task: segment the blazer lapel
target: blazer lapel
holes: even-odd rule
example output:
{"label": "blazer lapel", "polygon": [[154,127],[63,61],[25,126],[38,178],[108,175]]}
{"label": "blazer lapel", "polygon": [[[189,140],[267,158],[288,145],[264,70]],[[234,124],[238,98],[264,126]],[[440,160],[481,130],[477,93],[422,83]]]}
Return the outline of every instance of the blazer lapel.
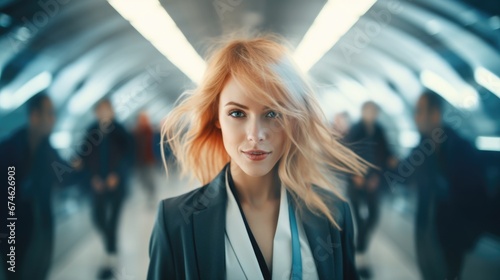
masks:
{"label": "blazer lapel", "polygon": [[302,205],[302,223],[307,236],[310,247],[316,266],[319,279],[334,279],[334,272],[335,268],[334,261],[334,251],[335,247],[332,243],[332,237],[329,228],[329,224],[327,219],[316,215],[307,209],[306,205]]}
{"label": "blazer lapel", "polygon": [[225,190],[225,167],[206,187],[197,200],[199,203],[199,210],[193,213],[193,229],[196,257],[200,279],[213,280],[225,279],[225,251],[224,234],[226,215],[226,210],[227,194]]}

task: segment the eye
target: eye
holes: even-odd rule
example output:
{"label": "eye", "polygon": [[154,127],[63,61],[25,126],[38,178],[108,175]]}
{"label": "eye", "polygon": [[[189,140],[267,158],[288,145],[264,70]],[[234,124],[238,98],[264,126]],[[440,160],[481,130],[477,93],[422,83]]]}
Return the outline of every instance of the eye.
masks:
{"label": "eye", "polygon": [[236,110],[232,110],[234,111],[229,112],[229,115],[232,117],[236,118],[240,118],[244,117],[244,113],[242,111]]}
{"label": "eye", "polygon": [[267,113],[266,117],[273,118],[277,118],[279,117],[279,113],[278,113],[274,111],[271,111]]}

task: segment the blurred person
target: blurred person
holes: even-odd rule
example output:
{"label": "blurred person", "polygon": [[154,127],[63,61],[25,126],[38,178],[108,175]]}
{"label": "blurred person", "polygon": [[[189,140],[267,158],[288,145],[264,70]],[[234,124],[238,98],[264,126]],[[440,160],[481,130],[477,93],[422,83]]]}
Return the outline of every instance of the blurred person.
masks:
{"label": "blurred person", "polygon": [[[418,198],[416,218],[416,248],[418,264],[424,279],[461,279],[460,275],[466,252],[472,249],[482,230],[485,216],[482,209],[486,202],[486,195],[484,177],[476,149],[453,129],[443,123],[443,99],[437,94],[431,91],[426,91],[420,97],[417,103],[415,114],[415,122],[421,137],[420,143],[410,154],[409,158],[403,162],[409,170],[415,169],[411,177],[417,188]],[[410,162],[416,162],[420,163],[409,166]]]}
{"label": "blurred person", "polygon": [[[361,157],[379,169],[371,168],[365,176],[353,176],[349,179],[347,191],[351,204],[356,224],[357,232],[356,252],[358,253],[358,268],[361,276],[367,277],[371,277],[371,269],[366,253],[369,246],[370,237],[378,221],[379,215],[379,200],[382,172],[389,167],[390,162],[394,160],[387,141],[383,127],[377,123],[379,108],[377,104],[369,100],[362,105],[362,116],[360,121],[353,125],[343,140],[349,146]],[[361,211],[364,207],[368,212]]]}
{"label": "blurred person", "polygon": [[118,252],[117,245],[117,230],[124,200],[126,196],[128,180],[132,162],[132,137],[121,124],[116,121],[113,109],[111,103],[108,99],[103,99],[97,103],[94,110],[97,121],[88,128],[85,135],[85,142],[94,144],[87,155],[82,157],[84,167],[85,167],[90,175],[90,184],[91,188],[93,209],[92,214],[93,221],[98,231],[102,235],[106,253],[106,258],[98,276],[101,279],[111,278],[118,261],[117,256]]}
{"label": "blurred person", "polygon": [[145,113],[139,113],[136,126],[134,130],[135,147],[136,155],[135,159],[138,177],[147,194],[148,200],[148,205],[152,206],[156,205],[155,176],[155,158],[153,144],[154,133],[148,117]]}
{"label": "blurred person", "polygon": [[348,133],[351,125],[351,121],[348,112],[344,111],[339,113],[334,116],[334,120],[332,126],[332,127],[337,134],[341,137],[345,137]]}
{"label": "blurred person", "polygon": [[[331,126],[333,131],[332,136],[336,138],[340,143],[345,144],[345,137],[349,131],[351,124],[351,120],[349,115],[347,111],[344,111],[336,114],[335,115],[331,124]],[[343,173],[338,173],[334,170],[330,171],[336,175],[333,175],[339,179],[337,183],[340,191],[345,194],[346,192],[348,179],[352,175]]]}
{"label": "blurred person", "polygon": [[[0,276],[4,273],[5,279],[47,279],[51,265],[54,242],[54,220],[52,210],[52,192],[54,186],[68,186],[76,183],[78,179],[76,169],[78,163],[71,165],[61,158],[58,153],[51,145],[49,140],[55,121],[55,115],[52,102],[44,91],[35,95],[27,101],[28,124],[22,127],[0,143],[0,167],[3,173],[7,174],[8,170],[13,171],[13,178],[14,186],[5,185],[2,195],[5,209],[0,212],[7,214],[8,202],[12,202],[14,207],[15,227],[15,243],[9,243],[6,238],[0,243],[4,267],[10,267],[9,262],[10,245],[15,247],[15,272],[11,272],[6,269],[0,272]],[[11,200],[7,195],[9,190],[13,195]],[[2,222],[7,221],[7,217],[2,217]]]}
{"label": "blurred person", "polygon": [[330,177],[329,166],[344,172],[361,174],[365,169],[364,161],[333,138],[312,90],[293,64],[286,48],[275,40],[267,38],[233,40],[220,47],[209,60],[205,75],[198,88],[186,94],[185,99],[171,111],[163,128],[164,136],[184,172],[194,174],[203,186],[183,195],[161,201],[150,241],[150,260],[147,280],[169,279],[301,279],[359,279],[355,270],[352,220],[348,204],[342,199]]}
{"label": "blurred person", "polygon": [[155,157],[163,166],[163,157],[167,163],[171,163],[170,167],[176,168],[174,155],[172,153],[169,143],[161,143],[162,141],[162,131],[161,133],[162,127],[163,127],[165,122],[165,118],[160,121],[160,122],[158,127],[154,135],[154,143],[158,143],[154,145],[155,149]]}

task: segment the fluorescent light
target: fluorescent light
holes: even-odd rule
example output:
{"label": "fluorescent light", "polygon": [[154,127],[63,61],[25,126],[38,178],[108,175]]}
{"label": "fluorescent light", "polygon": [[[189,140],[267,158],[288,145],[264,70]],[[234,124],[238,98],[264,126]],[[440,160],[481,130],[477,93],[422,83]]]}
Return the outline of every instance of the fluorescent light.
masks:
{"label": "fluorescent light", "polygon": [[408,130],[404,130],[400,132],[399,137],[399,142],[402,147],[407,148],[411,148],[415,147],[419,143],[420,137],[420,135],[415,131]]}
{"label": "fluorescent light", "polygon": [[429,70],[425,70],[420,73],[420,79],[423,85],[428,88],[442,96],[446,100],[455,107],[459,108],[472,110],[477,108],[478,106],[479,97],[476,91],[472,87],[467,84],[458,85],[462,88],[462,92],[458,90],[455,85],[452,84],[442,77],[437,74]]}
{"label": "fluorescent light", "polygon": [[72,96],[68,103],[68,107],[67,108],[69,112],[74,115],[82,114],[92,109],[92,106],[102,97],[104,93],[112,87],[108,84],[112,81],[110,80],[99,82],[88,83],[76,93]]}
{"label": "fluorescent light", "polygon": [[431,35],[435,35],[442,31],[442,27],[440,23],[440,22],[434,19],[432,20],[427,21],[425,26],[429,34],[430,33]]}
{"label": "fluorescent light", "polygon": [[342,94],[344,95],[355,104],[360,106],[366,101],[370,100],[369,95],[365,86],[361,84],[357,81],[353,79],[347,77],[343,77],[337,81],[336,84]]}
{"label": "fluorescent light", "polygon": [[500,151],[500,137],[494,137],[481,136],[477,137],[475,142],[477,149],[487,151]]}
{"label": "fluorescent light", "polygon": [[0,108],[4,110],[7,110],[11,108],[12,98],[13,98],[11,93],[7,91],[5,91],[1,94],[0,95]]}
{"label": "fluorescent light", "polygon": [[320,101],[320,105],[328,120],[332,120],[336,114],[342,112],[347,111],[350,116],[354,116],[357,118],[359,114],[359,109],[356,105],[337,89],[329,88],[319,96]]}
{"label": "fluorescent light", "polygon": [[110,5],[124,17],[139,32],[149,41],[168,59],[195,83],[199,83],[201,79],[206,66],[205,62],[192,46],[167,12],[157,0],[109,0]]}
{"label": "fluorescent light", "polygon": [[304,72],[308,72],[323,56],[329,50],[334,46],[337,42],[358,20],[377,0],[359,0],[354,3],[346,0],[330,0],[324,6],[305,35],[295,51],[294,56],[297,63]]}
{"label": "fluorescent light", "polygon": [[50,142],[52,146],[56,149],[64,149],[70,147],[71,142],[72,140],[72,136],[69,132],[65,131],[61,131],[63,132],[56,132],[51,134],[50,138]]}
{"label": "fluorescent light", "polygon": [[479,67],[475,69],[474,74],[475,79],[477,83],[481,85],[500,98],[500,78],[491,72],[486,69],[482,67]]}
{"label": "fluorescent light", "polygon": [[49,87],[52,81],[52,75],[46,71],[39,74],[27,82],[19,88],[16,92],[12,93],[8,92],[4,92],[0,97],[0,108],[7,110],[13,110],[19,107],[29,99],[36,94]]}

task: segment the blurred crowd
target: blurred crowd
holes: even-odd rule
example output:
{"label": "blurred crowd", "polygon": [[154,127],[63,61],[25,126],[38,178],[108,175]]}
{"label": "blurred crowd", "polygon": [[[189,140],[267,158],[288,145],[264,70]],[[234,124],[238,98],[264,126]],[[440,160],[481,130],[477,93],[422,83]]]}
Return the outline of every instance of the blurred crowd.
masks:
{"label": "blurred crowd", "polygon": [[[370,278],[375,263],[366,256],[373,233],[380,219],[381,196],[391,196],[395,187],[413,189],[417,194],[414,245],[416,249],[417,263],[423,279],[457,279],[463,269],[465,255],[473,249],[478,239],[485,231],[500,237],[499,224],[494,222],[499,213],[499,194],[488,190],[499,190],[498,165],[491,164],[490,155],[479,151],[453,128],[443,122],[444,100],[435,93],[428,91],[421,95],[415,107],[414,120],[420,136],[419,144],[405,157],[398,156],[386,136],[386,131],[379,121],[380,107],[370,100],[362,105],[360,121],[352,124],[349,115],[345,112],[337,114],[333,121],[333,134],[372,166],[364,176],[346,176],[346,193],[351,205],[356,226],[356,246],[359,274],[365,278]],[[16,214],[18,218],[16,241],[16,268],[19,273],[0,275],[2,279],[47,279],[51,266],[51,257],[55,243],[52,193],[61,188],[80,187],[91,203],[93,225],[101,237],[107,255],[96,278],[111,279],[120,250],[117,240],[117,232],[125,200],[128,196],[131,177],[133,173],[140,181],[152,209],[158,201],[154,170],[161,164],[159,133],[144,113],[139,114],[134,128],[127,129],[115,119],[112,103],[105,98],[94,106],[95,122],[88,127],[78,146],[79,155],[67,163],[52,146],[49,140],[56,118],[51,99],[43,92],[31,98],[27,104],[28,124],[0,141],[0,169],[6,171],[8,166],[15,166],[16,190]],[[3,267],[9,250],[7,242],[1,242]],[[495,172],[485,172],[492,168],[497,168]],[[168,146],[166,152],[169,159]]]}
{"label": "blurred crowd", "polygon": [[[376,103],[369,101],[363,104],[360,121],[350,126],[349,114],[343,112],[336,115],[333,124],[336,135],[360,156],[374,166],[363,177],[355,176],[348,177],[347,195],[350,201],[357,230],[356,248],[358,256],[358,269],[361,276],[369,279],[372,275],[372,267],[376,265],[376,260],[369,260],[366,253],[371,235],[376,227],[380,214],[380,201],[382,195],[391,196],[396,188],[412,188],[417,195],[414,242],[418,267],[423,279],[460,279],[466,254],[471,251],[483,233],[489,232],[498,236],[500,232],[497,220],[499,216],[499,198],[498,191],[500,186],[498,162],[494,164],[496,155],[482,152],[444,121],[445,103],[442,97],[431,91],[426,91],[420,97],[415,107],[414,120],[420,136],[420,141],[405,158],[397,158],[386,138],[384,127],[377,121],[380,109]],[[496,171],[486,174],[488,169]]]}
{"label": "blurred crowd", "polygon": [[[141,185],[148,196],[148,204],[152,210],[156,206],[157,200],[155,192],[156,188],[154,169],[159,165],[160,152],[159,147],[159,132],[152,127],[146,114],[139,114],[137,122],[131,133],[116,120],[111,102],[107,98],[100,101],[94,106],[95,120],[86,130],[84,136],[75,148],[78,154],[71,158],[71,163],[64,160],[52,146],[49,140],[56,118],[52,101],[43,91],[31,98],[27,103],[28,124],[14,132],[8,137],[0,142],[0,165],[3,171],[9,166],[15,167],[15,214],[18,220],[16,232],[15,261],[16,273],[0,274],[0,279],[47,279],[50,270],[54,244],[53,192],[63,188],[78,188],[90,200],[93,225],[101,237],[107,254],[96,278],[101,279],[111,279],[117,264],[118,244],[117,240],[120,216],[123,211],[124,201],[129,193],[130,176],[135,173],[141,181]],[[10,247],[6,242],[1,242],[2,258],[6,258]],[[8,198],[2,196],[6,206]]]}

